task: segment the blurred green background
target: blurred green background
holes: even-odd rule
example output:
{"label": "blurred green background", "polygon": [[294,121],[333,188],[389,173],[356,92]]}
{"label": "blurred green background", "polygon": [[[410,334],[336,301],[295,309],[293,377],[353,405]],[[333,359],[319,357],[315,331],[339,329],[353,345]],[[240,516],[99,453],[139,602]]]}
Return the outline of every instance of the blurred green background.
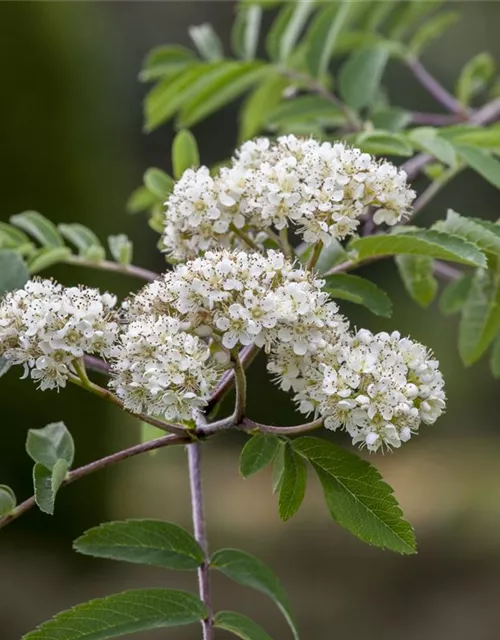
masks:
{"label": "blurred green background", "polygon": [[[259,556],[273,567],[287,587],[305,639],[438,640],[496,640],[500,635],[500,446],[498,411],[499,384],[490,377],[486,361],[465,371],[456,353],[456,321],[442,318],[435,308],[422,312],[407,298],[391,264],[378,264],[364,271],[393,295],[396,311],[390,320],[378,319],[346,304],[341,307],[357,325],[376,330],[397,328],[430,346],[440,359],[447,381],[449,408],[447,415],[392,456],[373,456],[415,527],[421,549],[417,557],[400,557],[366,547],[331,524],[313,478],[302,511],[286,526],[279,522],[267,472],[244,482],[237,474],[237,455],[243,439],[237,435],[208,443],[205,454],[207,507],[211,548],[235,545]],[[136,81],[142,59],[151,47],[167,43],[188,43],[187,26],[210,20],[227,42],[234,9],[233,2],[0,2],[0,59],[1,221],[23,210],[36,209],[57,222],[83,222],[103,237],[123,231],[135,239],[135,263],[161,271],[162,258],[155,249],[156,238],[143,218],[125,215],[125,201],[149,165],[170,170],[171,129],[167,126],[148,136],[142,134],[141,100],[147,88]],[[130,517],[161,517],[190,526],[185,451],[174,449],[136,459],[89,477],[61,492],[54,518],[33,511],[0,533],[0,638],[14,640],[54,613],[84,600],[133,587],[166,585],[195,589],[196,576],[86,559],[71,553],[71,541],[85,529],[107,519]],[[26,431],[62,419],[75,435],[78,465],[139,440],[138,425],[77,389],[41,394],[11,371],[0,385],[2,440],[0,451],[0,482],[13,486],[20,500],[31,494],[31,464],[23,449]],[[424,62],[450,88],[461,66],[475,53],[487,50],[500,60],[500,3],[473,1],[458,3],[463,19],[429,50]],[[444,216],[447,206],[469,215],[493,219],[499,218],[500,193],[469,171],[445,189],[422,214],[421,223]],[[290,637],[282,618],[263,595],[235,587],[221,578],[214,583],[216,607],[238,610],[254,617],[277,639]],[[284,424],[295,419],[289,399],[270,385],[260,361],[251,372],[250,403],[253,418]],[[231,152],[236,138],[236,105],[195,128],[205,163],[221,160]],[[392,65],[386,80],[393,103],[420,110],[439,110],[402,68]],[[139,282],[67,267],[54,269],[54,275],[66,284],[80,282],[110,288],[122,296]],[[198,627],[138,635],[142,639],[168,637],[193,640],[201,637]],[[347,438],[336,434],[335,440],[349,447]]]}

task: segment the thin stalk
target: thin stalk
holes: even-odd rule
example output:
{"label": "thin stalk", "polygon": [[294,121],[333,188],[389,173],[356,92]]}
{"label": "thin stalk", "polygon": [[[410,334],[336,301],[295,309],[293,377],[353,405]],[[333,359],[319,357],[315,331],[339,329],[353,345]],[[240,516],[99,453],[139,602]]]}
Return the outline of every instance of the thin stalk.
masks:
{"label": "thin stalk", "polygon": [[[206,408],[206,414],[209,415],[223,399],[226,394],[231,388],[233,384],[235,373],[234,368],[224,373],[219,383],[211,395]],[[245,369],[251,364],[259,352],[259,348],[253,345],[249,345],[242,349],[239,354],[239,358],[242,365]]]}
{"label": "thin stalk", "polygon": [[248,234],[239,229],[233,225],[231,225],[231,230],[251,248],[255,251],[260,252],[261,254],[262,250],[253,239],[248,236]]}
{"label": "thin stalk", "polygon": [[153,281],[160,277],[157,273],[141,267],[133,265],[126,265],[105,260],[103,260],[96,262],[75,256],[70,256],[65,261],[67,264],[89,268],[124,274],[147,281]]}
{"label": "thin stalk", "polygon": [[[146,452],[174,445],[185,444],[189,443],[191,439],[189,435],[166,435],[154,440],[125,449],[95,461],[69,472],[61,486],[65,486],[96,471],[103,469],[123,460],[127,459]],[[16,519],[35,506],[35,498],[32,496],[17,506],[12,513],[0,518],[0,529]]]}
{"label": "thin stalk", "polygon": [[452,114],[441,114],[421,112],[411,112],[411,120],[412,124],[438,127],[447,126],[463,122],[463,118]]}
{"label": "thin stalk", "polygon": [[288,230],[285,226],[280,232],[279,237],[279,244],[284,254],[289,260],[293,260],[294,256],[292,248],[289,241],[288,234]]}
{"label": "thin stalk", "polygon": [[239,424],[245,416],[247,396],[246,387],[246,376],[244,367],[240,359],[238,351],[234,350],[231,355],[234,365],[234,374],[236,398],[235,399],[235,407],[233,417],[233,424]]}
{"label": "thin stalk", "polygon": [[412,72],[415,77],[419,82],[434,99],[451,113],[460,115],[467,119],[467,113],[465,108],[451,93],[447,91],[439,81],[433,76],[430,73],[418,59],[413,57],[408,57],[405,61],[406,65]]}
{"label": "thin stalk", "polygon": [[198,570],[199,595],[201,600],[205,605],[207,612],[207,617],[202,620],[203,640],[213,640],[213,630],[214,616],[211,597],[210,580],[210,558],[208,548],[204,508],[202,485],[201,460],[201,447],[200,443],[194,443],[187,446],[188,457],[193,526],[195,538],[204,552],[204,561]]}
{"label": "thin stalk", "polygon": [[308,270],[312,270],[315,266],[321,254],[322,248],[323,250],[323,245],[322,241],[318,241],[314,246],[312,254],[310,259],[308,263],[307,264],[307,268]]}
{"label": "thin stalk", "polygon": [[294,435],[309,432],[317,429],[323,426],[323,419],[321,418],[301,425],[285,426],[280,426],[266,425],[255,422],[247,418],[244,418],[241,425],[246,430],[254,430],[258,432],[280,435]]}
{"label": "thin stalk", "polygon": [[459,166],[451,168],[443,172],[441,176],[429,184],[429,185],[420,195],[415,202],[412,213],[406,222],[413,220],[416,215],[429,204],[429,203],[449,181],[455,177],[459,172],[463,170],[463,165],[459,165]]}

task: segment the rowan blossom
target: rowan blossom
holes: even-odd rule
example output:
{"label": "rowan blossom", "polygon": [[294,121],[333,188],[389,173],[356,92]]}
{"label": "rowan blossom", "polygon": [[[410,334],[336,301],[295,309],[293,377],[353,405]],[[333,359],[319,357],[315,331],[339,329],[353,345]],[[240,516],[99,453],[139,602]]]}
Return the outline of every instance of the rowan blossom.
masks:
{"label": "rowan blossom", "polygon": [[29,374],[42,390],[65,386],[70,373],[75,373],[73,362],[86,354],[108,355],[117,336],[118,326],[113,317],[112,310],[116,303],[116,297],[108,293],[101,294],[98,290],[81,286],[67,288],[51,280],[34,278],[21,289],[7,294],[0,302],[0,355],[13,365],[20,364],[24,366],[26,378]]}

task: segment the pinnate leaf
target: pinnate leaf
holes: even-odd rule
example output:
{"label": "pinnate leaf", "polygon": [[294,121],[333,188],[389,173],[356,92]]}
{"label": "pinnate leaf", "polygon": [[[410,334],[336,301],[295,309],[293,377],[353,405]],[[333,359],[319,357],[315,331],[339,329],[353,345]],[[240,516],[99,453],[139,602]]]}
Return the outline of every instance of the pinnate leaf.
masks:
{"label": "pinnate leaf", "polygon": [[36,463],[40,463],[48,469],[52,470],[59,459],[65,460],[70,468],[73,462],[75,448],[72,436],[63,422],[52,423],[40,429],[30,429],[27,436],[26,449],[28,454]]}
{"label": "pinnate leaf", "polygon": [[[174,185],[174,181],[170,176],[160,169],[152,167],[146,170],[143,178],[146,189],[158,199],[165,200],[173,189]],[[154,199],[146,208],[156,203]]]}
{"label": "pinnate leaf", "polygon": [[0,296],[7,292],[18,289],[23,287],[30,277],[29,271],[23,259],[17,252],[3,248],[0,252]]}
{"label": "pinnate leaf", "polygon": [[71,249],[67,247],[57,247],[45,246],[32,253],[29,258],[27,264],[30,273],[37,273],[54,265],[66,261],[72,254]]}
{"label": "pinnate leaf", "polygon": [[246,478],[260,470],[272,462],[278,450],[280,443],[279,438],[270,434],[258,434],[251,437],[246,443],[242,450],[240,458],[240,472],[243,477]]}
{"label": "pinnate leaf", "polygon": [[58,230],[62,236],[74,245],[79,251],[80,255],[85,256],[90,249],[99,249],[101,254],[101,259],[103,259],[105,253],[101,243],[98,237],[90,228],[78,223],[73,223],[71,224],[62,224],[58,225]]}
{"label": "pinnate leaf", "polygon": [[342,299],[365,306],[376,315],[386,317],[390,317],[392,313],[392,303],[388,295],[374,283],[359,276],[344,274],[336,274],[325,277],[325,290],[329,292],[332,297]]}
{"label": "pinnate leaf", "polygon": [[313,77],[320,78],[327,72],[329,63],[334,51],[337,40],[353,9],[354,3],[344,2],[325,6],[317,12],[306,36],[308,44],[307,61],[308,67],[310,72]]}
{"label": "pinnate leaf", "polygon": [[490,367],[493,375],[495,379],[500,379],[500,337],[497,337],[493,345],[490,362]]}
{"label": "pinnate leaf", "polygon": [[355,51],[344,64],[340,70],[339,85],[341,97],[348,105],[357,110],[371,105],[376,97],[388,58],[388,50],[381,46],[374,46]]}
{"label": "pinnate leaf", "polygon": [[185,625],[202,620],[206,615],[206,610],[202,602],[196,597],[186,592],[162,589],[150,589],[146,590],[132,590],[79,605],[56,616],[51,620],[43,624],[36,630],[25,635],[22,640],[105,640],[143,631],[161,628]]}
{"label": "pinnate leaf", "polygon": [[178,180],[186,170],[190,168],[198,168],[200,161],[198,147],[195,137],[189,130],[181,130],[175,136],[172,147],[172,161],[174,177]]}
{"label": "pinnate leaf", "polygon": [[87,531],[74,542],[74,549],[84,555],[141,564],[146,564],[180,570],[188,570],[197,569],[204,561],[203,551],[192,535],[182,528],[174,524],[157,520],[128,520],[105,523]]}
{"label": "pinnate leaf", "polygon": [[209,23],[207,23],[197,26],[193,26],[189,28],[189,34],[201,57],[209,61],[217,61],[223,59],[223,51],[222,42],[213,28]]}
{"label": "pinnate leaf", "polygon": [[356,141],[356,145],[366,152],[375,155],[386,155],[403,156],[407,157],[412,155],[413,151],[411,146],[407,141],[403,135],[384,131],[373,130],[373,131],[364,132],[357,137]]}
{"label": "pinnate leaf", "polygon": [[438,283],[433,274],[434,262],[432,258],[426,256],[410,255],[399,255],[395,260],[405,287],[409,294],[417,303],[423,307],[428,307],[436,297],[438,290]]}
{"label": "pinnate leaf", "polygon": [[249,618],[241,614],[228,611],[220,611],[215,616],[214,624],[215,628],[223,629],[244,640],[272,640],[270,636],[257,624]]}
{"label": "pinnate leaf", "polygon": [[333,519],[363,541],[376,546],[407,554],[415,553],[416,548],[415,539],[411,525],[403,519],[401,510],[393,494],[393,490],[383,480],[377,469],[357,456],[325,440],[311,437],[303,437],[293,441],[292,445],[295,451],[311,462],[322,484],[327,504]]}
{"label": "pinnate leaf", "polygon": [[491,184],[500,190],[500,162],[494,158],[486,151],[469,145],[457,144],[456,149],[459,155],[466,164],[478,173]]}
{"label": "pinnate leaf", "polygon": [[456,94],[461,103],[466,105],[493,80],[495,73],[495,59],[488,53],[480,53],[467,62],[461,72],[457,82]]}
{"label": "pinnate leaf", "polygon": [[495,272],[479,269],[474,276],[465,302],[463,306],[459,329],[459,353],[465,365],[470,365],[481,357],[496,336],[500,328],[500,277]]}
{"label": "pinnate leaf", "polygon": [[237,549],[223,549],[216,552],[212,557],[211,566],[239,584],[261,591],[272,599],[277,605],[283,614],[291,628],[295,639],[299,638],[298,632],[292,616],[287,595],[275,575],[263,562],[251,555]]}
{"label": "pinnate leaf", "polygon": [[371,236],[360,238],[351,242],[349,247],[357,251],[360,260],[375,256],[404,254],[413,255],[424,255],[439,259],[448,260],[473,266],[486,267],[486,257],[477,246],[463,238],[434,230],[419,230],[394,233],[389,235]]}
{"label": "pinnate leaf", "polygon": [[408,138],[419,150],[427,152],[441,162],[450,166],[454,166],[457,160],[455,150],[453,146],[450,142],[439,135],[439,130],[431,127],[419,127],[411,130],[408,134]]}
{"label": "pinnate leaf", "polygon": [[151,50],[145,59],[142,70],[139,77],[141,81],[149,81],[157,79],[163,76],[175,73],[194,60],[195,56],[194,52],[187,48],[177,45],[158,46]]}
{"label": "pinnate leaf", "polygon": [[307,472],[304,459],[294,452],[289,443],[286,443],[284,450],[284,467],[283,474],[280,486],[279,501],[279,513],[280,517],[283,521],[287,521],[297,512],[301,505],[305,496],[307,477]]}

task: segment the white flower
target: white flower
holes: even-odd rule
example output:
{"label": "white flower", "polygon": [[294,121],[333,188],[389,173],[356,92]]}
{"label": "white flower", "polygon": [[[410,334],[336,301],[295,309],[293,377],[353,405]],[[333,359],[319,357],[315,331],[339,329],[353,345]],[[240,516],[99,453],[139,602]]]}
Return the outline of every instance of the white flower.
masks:
{"label": "white flower", "polygon": [[323,417],[327,428],[334,430],[342,427],[351,435],[353,442],[374,451],[380,448],[397,448],[417,432],[421,423],[433,424],[444,411],[446,402],[443,377],[439,370],[439,364],[424,346],[407,338],[401,338],[399,332],[372,334],[365,329],[352,336],[346,332],[335,333],[329,338],[325,332],[326,347],[300,358],[286,346],[274,345],[268,367],[269,371],[276,375],[283,389],[294,391],[299,410],[306,414],[312,412]]}
{"label": "white flower", "polygon": [[230,166],[221,168],[213,178],[206,167],[186,171],[176,185],[166,204],[163,241],[167,254],[175,260],[185,260],[218,248],[248,248],[244,236],[261,248],[267,231],[273,227],[280,230],[293,225],[306,242],[322,241],[327,245],[334,239],[340,240],[355,233],[368,206],[375,207],[374,223],[394,225],[408,214],[415,195],[406,183],[406,174],[387,161],[377,161],[369,155],[340,143],[333,144],[289,135],[281,137],[272,144],[266,137],[247,142],[237,151]]}
{"label": "white flower", "polygon": [[87,354],[108,355],[117,337],[118,327],[112,316],[112,310],[116,303],[116,298],[108,293],[102,294],[97,290],[84,287],[66,288],[52,281],[35,278],[27,283],[24,288],[7,294],[0,302],[0,354],[13,364],[22,364],[25,368],[25,376],[30,375],[39,385],[42,390],[65,386],[70,373],[74,373],[73,361]]}
{"label": "white flower", "polygon": [[178,320],[165,316],[154,317],[144,316],[128,325],[120,338],[120,343],[114,350],[112,358],[112,379],[109,385],[123,401],[125,408],[134,413],[162,416],[170,421],[191,420],[193,411],[205,405],[218,377],[216,366],[209,361],[210,349],[200,339],[181,330],[181,324]]}
{"label": "white flower", "polygon": [[286,342],[296,354],[303,355],[324,345],[323,330],[344,326],[344,321],[338,314],[338,308],[321,289],[324,282],[314,278],[313,274],[287,261],[281,253],[270,250],[267,255],[225,250],[217,252],[207,252],[203,258],[198,258],[168,272],[159,280],[148,285],[136,296],[124,304],[125,311],[132,320],[146,313],[169,315],[180,320],[184,330],[212,338],[229,350],[239,345],[254,344],[269,350],[274,343]]}

